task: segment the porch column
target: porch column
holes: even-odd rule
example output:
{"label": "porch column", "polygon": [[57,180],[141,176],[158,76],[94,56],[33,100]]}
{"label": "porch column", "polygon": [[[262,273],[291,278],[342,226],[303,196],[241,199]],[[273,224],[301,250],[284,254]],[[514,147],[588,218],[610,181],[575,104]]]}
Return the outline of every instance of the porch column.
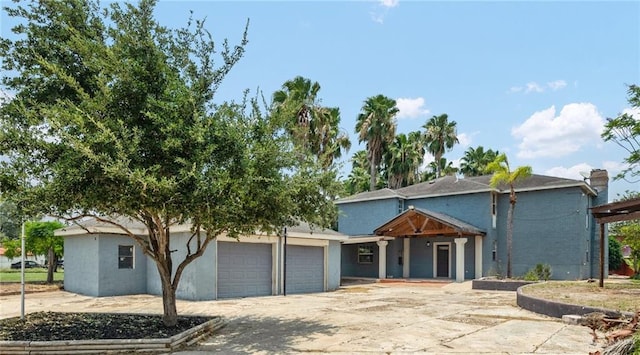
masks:
{"label": "porch column", "polygon": [[389,242],[382,240],[384,241],[378,241],[376,242],[379,248],[379,279],[386,279],[386,247],[388,243]]}
{"label": "porch column", "polygon": [[464,282],[464,267],[465,263],[464,256],[464,245],[467,241],[467,238],[458,238],[454,239],[456,246],[456,282]]}
{"label": "porch column", "polygon": [[405,237],[403,241],[403,278],[409,278],[410,276],[410,238]]}
{"label": "porch column", "polygon": [[483,252],[482,248],[483,244],[483,239],[481,235],[476,235],[475,238],[475,278],[478,279],[482,277],[483,276],[482,269],[483,262],[482,258]]}

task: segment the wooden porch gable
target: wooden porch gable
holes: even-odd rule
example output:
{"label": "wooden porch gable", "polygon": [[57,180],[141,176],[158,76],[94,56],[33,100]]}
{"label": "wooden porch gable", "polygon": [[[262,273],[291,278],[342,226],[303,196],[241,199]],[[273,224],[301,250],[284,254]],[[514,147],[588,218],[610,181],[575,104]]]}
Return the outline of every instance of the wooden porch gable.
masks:
{"label": "wooden porch gable", "polygon": [[374,230],[374,234],[379,236],[402,237],[407,236],[424,237],[447,236],[466,236],[485,235],[485,232],[469,224],[447,215],[422,209],[410,208]]}

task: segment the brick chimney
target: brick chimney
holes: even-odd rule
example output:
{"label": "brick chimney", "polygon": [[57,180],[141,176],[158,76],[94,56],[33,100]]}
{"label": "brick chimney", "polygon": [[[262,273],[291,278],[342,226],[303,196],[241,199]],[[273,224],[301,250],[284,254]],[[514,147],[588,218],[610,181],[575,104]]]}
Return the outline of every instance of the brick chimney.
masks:
{"label": "brick chimney", "polygon": [[603,191],[608,189],[608,185],[609,179],[608,175],[607,170],[603,169],[593,169],[591,171],[589,180],[590,182],[590,186],[594,189],[599,193]]}

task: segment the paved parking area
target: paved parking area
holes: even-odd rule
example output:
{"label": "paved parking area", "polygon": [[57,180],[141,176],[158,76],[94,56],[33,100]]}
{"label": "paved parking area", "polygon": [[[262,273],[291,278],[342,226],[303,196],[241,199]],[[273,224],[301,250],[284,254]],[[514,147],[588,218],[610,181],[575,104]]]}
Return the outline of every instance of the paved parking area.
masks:
{"label": "paved parking area", "polygon": [[[199,302],[178,301],[179,314],[222,315],[229,323],[217,334],[178,354],[187,355],[208,353],[227,354],[319,353],[346,354],[362,353],[375,354],[425,353],[432,354],[586,354],[601,348],[592,344],[588,328],[563,324],[558,320],[517,308],[515,293],[471,290],[471,282],[458,284],[367,284],[344,287],[336,292]],[[37,294],[27,294],[26,312],[45,310],[74,311],[162,313],[162,306],[160,297],[145,295],[93,298],[62,292],[52,292]],[[20,315],[20,296],[0,297],[0,317]]]}

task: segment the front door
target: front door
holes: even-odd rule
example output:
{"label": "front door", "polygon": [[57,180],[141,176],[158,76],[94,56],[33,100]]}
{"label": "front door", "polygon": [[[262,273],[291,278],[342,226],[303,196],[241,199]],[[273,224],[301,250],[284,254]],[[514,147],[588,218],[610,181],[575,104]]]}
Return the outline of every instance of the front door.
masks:
{"label": "front door", "polygon": [[449,244],[441,244],[436,246],[437,247],[436,256],[436,277],[440,277],[449,278]]}

